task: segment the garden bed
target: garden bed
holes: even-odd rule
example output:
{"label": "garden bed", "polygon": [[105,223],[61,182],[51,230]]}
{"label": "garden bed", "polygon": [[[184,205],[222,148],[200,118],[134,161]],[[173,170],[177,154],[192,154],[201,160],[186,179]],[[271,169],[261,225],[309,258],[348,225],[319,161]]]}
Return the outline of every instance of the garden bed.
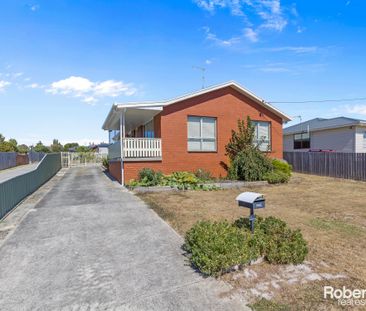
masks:
{"label": "garden bed", "polygon": [[[208,182],[201,185],[208,185],[213,186],[218,189],[238,189],[243,187],[247,187],[248,188],[265,186],[269,185],[267,181],[257,181],[249,182],[241,181],[237,181],[223,180],[225,181],[213,182]],[[128,186],[129,190],[130,190],[136,193],[159,192],[172,191],[176,191],[181,190],[177,188],[179,187],[169,186]]]}

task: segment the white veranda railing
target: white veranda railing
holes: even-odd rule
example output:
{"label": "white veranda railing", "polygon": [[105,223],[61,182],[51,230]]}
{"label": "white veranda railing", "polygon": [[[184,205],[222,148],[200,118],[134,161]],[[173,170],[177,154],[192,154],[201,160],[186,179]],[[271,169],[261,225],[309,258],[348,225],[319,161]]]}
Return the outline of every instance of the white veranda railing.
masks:
{"label": "white veranda railing", "polygon": [[[160,138],[125,138],[121,141],[123,141],[123,158],[161,158],[162,155],[161,140]],[[116,158],[120,157],[120,142],[117,142],[109,147],[109,158]]]}

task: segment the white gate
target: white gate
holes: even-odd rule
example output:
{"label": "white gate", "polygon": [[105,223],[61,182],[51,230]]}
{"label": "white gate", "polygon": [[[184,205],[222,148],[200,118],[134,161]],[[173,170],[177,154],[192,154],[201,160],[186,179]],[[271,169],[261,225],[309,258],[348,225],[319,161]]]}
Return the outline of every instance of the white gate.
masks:
{"label": "white gate", "polygon": [[62,167],[88,166],[102,165],[103,159],[107,157],[107,156],[102,154],[90,152],[63,152],[62,151],[61,156]]}

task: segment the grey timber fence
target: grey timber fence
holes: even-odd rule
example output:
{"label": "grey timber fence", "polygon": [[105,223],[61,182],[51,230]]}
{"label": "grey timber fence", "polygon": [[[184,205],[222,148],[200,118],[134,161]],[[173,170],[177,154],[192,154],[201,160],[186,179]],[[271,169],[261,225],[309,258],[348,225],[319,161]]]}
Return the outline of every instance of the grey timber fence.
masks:
{"label": "grey timber fence", "polygon": [[366,153],[350,153],[328,152],[284,152],[284,158],[288,163],[292,165],[295,172],[305,173],[324,176],[325,176],[366,181]]}

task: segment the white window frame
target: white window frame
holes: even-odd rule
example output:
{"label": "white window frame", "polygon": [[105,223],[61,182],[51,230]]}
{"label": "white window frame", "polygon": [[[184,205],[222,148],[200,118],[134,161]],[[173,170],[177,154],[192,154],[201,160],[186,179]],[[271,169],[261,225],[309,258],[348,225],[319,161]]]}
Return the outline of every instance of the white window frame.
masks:
{"label": "white window frame", "polygon": [[[187,148],[188,152],[202,152],[204,153],[217,152],[217,119],[216,117],[212,117],[200,116],[191,115],[187,117]],[[200,137],[189,137],[189,128],[188,126],[190,117],[191,118],[199,118],[200,120]],[[214,120],[214,131],[215,137],[213,138],[209,137],[202,137],[203,127],[203,120],[205,119],[210,119]],[[203,142],[205,141],[209,141],[214,142],[215,146],[214,150],[203,150]],[[194,141],[200,140],[200,149],[190,149],[189,144],[189,140]]]}
{"label": "white window frame", "polygon": [[254,143],[257,147],[259,143],[262,142],[261,139],[256,136],[256,132],[258,135],[259,131],[255,128],[260,124],[258,123],[264,123],[268,124],[268,148],[265,150],[261,150],[261,146],[259,146],[259,150],[265,152],[271,152],[272,150],[272,138],[271,131],[272,125],[270,121],[254,120],[251,121],[255,129],[256,129],[254,135],[255,135],[254,139]]}

